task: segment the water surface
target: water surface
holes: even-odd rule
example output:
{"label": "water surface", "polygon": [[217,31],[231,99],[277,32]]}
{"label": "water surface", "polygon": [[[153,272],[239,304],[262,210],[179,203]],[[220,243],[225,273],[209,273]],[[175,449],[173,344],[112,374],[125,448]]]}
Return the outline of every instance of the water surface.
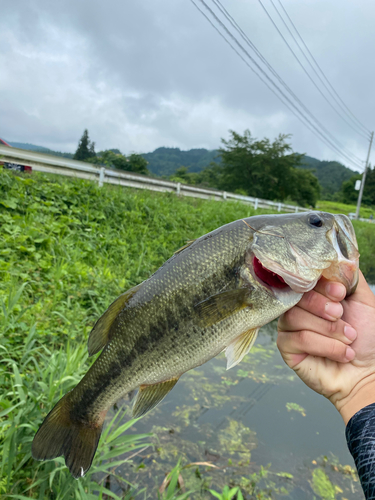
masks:
{"label": "water surface", "polygon": [[132,432],[155,432],[154,449],[150,448],[135,457],[136,467],[124,466],[120,475],[135,483],[148,486],[149,498],[157,498],[156,490],[180,456],[184,465],[196,462],[208,462],[216,467],[191,465],[182,470],[185,487],[198,490],[191,498],[212,498],[209,493],[199,492],[203,485],[209,485],[218,491],[226,484],[241,486],[246,498],[288,498],[300,500],[316,498],[361,499],[363,494],[354,470],[354,463],[346,445],[344,424],[339,414],[330,402],[306,387],[284,363],[276,347],[276,321],[262,328],[254,348],[237,367],[227,371],[224,353],[202,366],[183,375],[174,389],[160,405],[137,423]]}

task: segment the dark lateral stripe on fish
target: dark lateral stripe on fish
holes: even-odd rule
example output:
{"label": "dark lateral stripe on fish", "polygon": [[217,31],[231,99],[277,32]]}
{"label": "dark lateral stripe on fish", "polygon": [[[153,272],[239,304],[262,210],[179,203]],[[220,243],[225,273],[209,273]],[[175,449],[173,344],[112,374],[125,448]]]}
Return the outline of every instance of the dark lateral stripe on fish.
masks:
{"label": "dark lateral stripe on fish", "polygon": [[92,412],[93,402],[121,376],[121,367],[118,362],[110,364],[110,370],[106,373],[104,373],[100,379],[98,384],[79,392],[79,399],[76,404],[73,403],[70,413],[70,418],[75,421],[88,421]]}

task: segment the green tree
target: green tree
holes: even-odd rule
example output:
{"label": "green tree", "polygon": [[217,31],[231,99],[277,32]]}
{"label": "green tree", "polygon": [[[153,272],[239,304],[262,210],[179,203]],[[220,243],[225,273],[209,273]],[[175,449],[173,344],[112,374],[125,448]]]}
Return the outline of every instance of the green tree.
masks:
{"label": "green tree", "polygon": [[133,154],[128,157],[128,158],[120,153],[114,152],[120,150],[104,150],[106,151],[101,151],[94,157],[89,157],[86,161],[96,164],[103,165],[109,168],[113,168],[130,172],[134,172],[147,175],[149,173],[147,167],[147,162],[141,155]]}
{"label": "green tree", "polygon": [[220,186],[221,172],[221,166],[214,162],[211,162],[210,166],[207,167],[200,172],[189,172],[189,168],[184,166],[178,168],[174,174],[169,177],[170,180],[187,184],[194,185],[204,188],[217,188]]}
{"label": "green tree", "polygon": [[[340,195],[340,199],[343,203],[352,204],[357,204],[358,194],[360,192],[355,190],[355,184],[356,180],[360,180],[362,178],[361,174],[358,174],[353,176],[347,181],[343,182],[341,189]],[[363,196],[363,203],[365,201]]]}
{"label": "green tree", "polygon": [[240,191],[252,196],[273,200],[281,200],[292,199],[300,204],[314,206],[319,196],[320,191],[319,182],[311,171],[302,171],[296,168],[302,164],[304,155],[292,152],[291,146],[287,141],[290,136],[281,134],[272,142],[267,138],[260,140],[253,138],[249,130],[245,130],[243,136],[231,130],[229,140],[222,139],[223,147],[218,151],[221,153],[222,165],[219,187],[228,191]]}
{"label": "green tree", "polygon": [[91,157],[95,157],[96,156],[95,149],[95,144],[94,142],[90,142],[89,137],[88,131],[86,128],[79,142],[78,147],[73,158],[76,160],[84,161]]}
{"label": "green tree", "polygon": [[244,135],[240,135],[234,131],[230,131],[231,137],[228,141],[221,139],[224,146],[219,150],[221,154],[223,170],[222,181],[222,188],[232,191],[240,189],[245,190],[248,195],[270,199],[283,200],[293,195],[294,187],[294,168],[301,164],[304,155],[291,152],[291,145],[286,142],[289,136],[280,134],[272,144],[269,139],[257,140],[252,137],[249,130],[245,130]]}
{"label": "green tree", "polygon": [[[356,204],[357,202],[359,191],[356,191],[354,188],[356,180],[362,180],[362,174],[357,174],[352,176],[349,180],[343,183],[340,194],[340,201],[345,203],[349,203]],[[370,167],[367,172],[366,177],[362,201],[363,204],[369,206],[375,206],[375,168]]]}
{"label": "green tree", "polygon": [[184,166],[181,166],[176,170],[174,174],[169,177],[170,180],[176,182],[181,182],[181,183],[194,185],[196,184],[194,176],[194,174],[188,172],[188,168]]}
{"label": "green tree", "polygon": [[370,205],[375,206],[375,167],[372,168],[370,167],[367,172],[364,190],[364,196],[366,203],[366,204]]}
{"label": "green tree", "polygon": [[300,205],[310,206],[315,207],[316,203],[320,198],[321,191],[321,187],[317,178],[310,170],[301,169],[297,168],[299,169],[295,169],[294,187],[294,191],[291,197],[296,202]]}
{"label": "green tree", "polygon": [[196,180],[196,184],[202,187],[208,187],[220,189],[222,182],[222,166],[215,162],[211,162],[209,166],[204,169],[200,172],[196,174],[197,178]]}
{"label": "green tree", "polygon": [[130,169],[130,171],[138,173],[147,175],[149,172],[147,167],[148,163],[146,159],[141,155],[132,153],[128,158],[129,165]]}

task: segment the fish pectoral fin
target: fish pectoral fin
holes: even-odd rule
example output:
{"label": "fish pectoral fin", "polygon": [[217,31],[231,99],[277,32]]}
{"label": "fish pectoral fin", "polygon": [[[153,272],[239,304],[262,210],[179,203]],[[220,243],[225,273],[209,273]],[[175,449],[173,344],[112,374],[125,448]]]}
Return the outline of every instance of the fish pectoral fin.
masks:
{"label": "fish pectoral fin", "polygon": [[251,329],[243,333],[227,346],[225,352],[227,360],[227,370],[237,365],[251,349],[256,339],[258,334],[259,328],[254,328],[256,329]]}
{"label": "fish pectoral fin", "polygon": [[135,401],[133,406],[132,413],[133,418],[137,418],[140,417],[152,409],[160,403],[164,398],[173,388],[178,381],[179,377],[156,384],[150,385],[141,385]]}
{"label": "fish pectoral fin", "polygon": [[201,327],[208,327],[223,320],[246,307],[251,307],[249,300],[250,293],[249,288],[245,287],[232,290],[225,291],[212,296],[205,300],[195,305],[196,310],[200,319]]}
{"label": "fish pectoral fin", "polygon": [[130,299],[139,289],[142,284],[141,283],[121,295],[111,304],[103,315],[97,321],[90,333],[88,341],[88,347],[89,357],[99,352],[108,342],[110,329],[115,319]]}
{"label": "fish pectoral fin", "polygon": [[174,252],[174,255],[178,254],[183,251],[183,250],[187,248],[197,240],[195,239],[188,241],[186,244]]}

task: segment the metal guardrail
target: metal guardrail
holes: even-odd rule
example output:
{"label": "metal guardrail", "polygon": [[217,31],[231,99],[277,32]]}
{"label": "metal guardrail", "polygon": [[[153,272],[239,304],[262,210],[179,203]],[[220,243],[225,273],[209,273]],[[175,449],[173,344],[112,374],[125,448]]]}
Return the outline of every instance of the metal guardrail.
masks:
{"label": "metal guardrail", "polygon": [[307,211],[308,209],[292,205],[227,192],[210,189],[204,189],[176,182],[153,178],[138,174],[111,169],[88,163],[31,151],[15,148],[0,146],[0,157],[1,161],[31,166],[33,170],[42,172],[62,175],[96,181],[101,186],[106,183],[141,189],[145,189],[162,192],[174,192],[179,195],[223,201],[228,200],[235,200],[254,205],[254,209],[261,208],[272,208],[278,211],[294,212]]}
{"label": "metal guardrail", "polygon": [[358,219],[356,218],[356,214],[354,213],[349,213],[348,215],[351,220],[357,220],[364,222],[373,223],[375,223],[375,219],[368,218],[363,218],[359,217]]}

